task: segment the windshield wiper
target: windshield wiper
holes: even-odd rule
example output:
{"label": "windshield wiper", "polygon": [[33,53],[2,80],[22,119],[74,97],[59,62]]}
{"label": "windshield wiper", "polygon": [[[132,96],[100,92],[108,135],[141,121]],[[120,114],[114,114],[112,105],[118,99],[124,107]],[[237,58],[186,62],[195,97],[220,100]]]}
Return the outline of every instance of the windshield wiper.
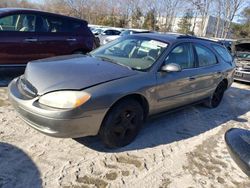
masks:
{"label": "windshield wiper", "polygon": [[112,63],[117,64],[121,66],[125,67],[131,70],[134,68],[131,68],[131,67],[118,62],[113,59],[107,57],[101,56],[94,56],[101,59],[102,60],[107,61]]}

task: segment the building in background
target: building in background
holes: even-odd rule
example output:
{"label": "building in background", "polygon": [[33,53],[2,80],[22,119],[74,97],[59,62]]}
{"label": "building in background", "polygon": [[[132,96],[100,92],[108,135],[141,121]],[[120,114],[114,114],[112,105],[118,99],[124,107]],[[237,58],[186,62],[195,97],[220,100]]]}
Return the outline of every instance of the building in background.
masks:
{"label": "building in background", "polygon": [[[228,23],[225,20],[219,19],[213,16],[209,16],[204,19],[204,24],[202,23],[203,19],[199,17],[194,17],[189,20],[190,24],[190,30],[194,35],[206,37],[211,37],[224,38],[225,29]],[[172,19],[172,23],[170,25],[168,29],[168,31],[173,32],[178,32],[180,28],[179,29],[179,24],[183,18],[181,17],[176,17]],[[161,31],[165,29],[165,22],[166,18],[162,17],[158,17],[157,19],[157,23]],[[232,34],[229,32],[226,38],[230,38]]]}

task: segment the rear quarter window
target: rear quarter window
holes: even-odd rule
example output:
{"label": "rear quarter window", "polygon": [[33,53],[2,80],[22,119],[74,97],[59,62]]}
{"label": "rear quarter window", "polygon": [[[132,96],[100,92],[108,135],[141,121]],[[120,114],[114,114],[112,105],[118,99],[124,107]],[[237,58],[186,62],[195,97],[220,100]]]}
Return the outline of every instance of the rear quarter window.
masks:
{"label": "rear quarter window", "polygon": [[213,44],[212,46],[215,51],[221,56],[219,57],[222,57],[225,61],[230,62],[232,61],[232,57],[226,48],[218,45]]}
{"label": "rear quarter window", "polygon": [[198,57],[199,67],[203,67],[212,65],[217,64],[217,60],[216,56],[213,51],[208,48],[204,46],[199,44],[195,44],[195,49]]}
{"label": "rear quarter window", "polygon": [[91,30],[86,26],[88,25],[83,25],[85,24],[79,21],[69,20],[68,26],[69,24],[68,32],[75,33],[73,32],[78,32],[84,29],[86,29]]}

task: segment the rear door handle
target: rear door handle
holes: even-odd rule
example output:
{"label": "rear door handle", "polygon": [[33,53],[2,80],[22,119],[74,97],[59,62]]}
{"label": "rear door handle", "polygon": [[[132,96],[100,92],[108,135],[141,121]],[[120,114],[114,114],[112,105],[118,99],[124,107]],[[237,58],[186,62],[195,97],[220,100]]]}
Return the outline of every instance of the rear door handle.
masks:
{"label": "rear door handle", "polygon": [[66,41],[70,41],[73,42],[78,41],[74,38],[69,38],[67,39],[66,40]]}
{"label": "rear door handle", "polygon": [[39,40],[35,38],[27,38],[23,40],[26,42],[37,42]]}
{"label": "rear door handle", "polygon": [[195,77],[189,77],[189,81],[192,81],[196,79]]}

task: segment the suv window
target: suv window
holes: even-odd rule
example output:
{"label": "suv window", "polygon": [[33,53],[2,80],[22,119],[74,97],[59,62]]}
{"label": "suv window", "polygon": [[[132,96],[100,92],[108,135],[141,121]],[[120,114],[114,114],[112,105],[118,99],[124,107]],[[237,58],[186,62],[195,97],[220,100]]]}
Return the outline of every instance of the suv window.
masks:
{"label": "suv window", "polygon": [[201,45],[195,44],[195,48],[198,56],[199,66],[202,67],[216,64],[217,62],[217,60],[215,54],[209,49]]}
{"label": "suv window", "polygon": [[61,18],[57,17],[53,17],[51,16],[47,17],[43,16],[41,22],[39,19],[37,26],[38,24],[39,31],[42,32],[60,33],[63,33],[68,32],[69,28],[68,25],[68,20],[66,19]]}
{"label": "suv window", "polygon": [[119,31],[113,30],[113,35],[118,35],[122,32]]}
{"label": "suv window", "polygon": [[213,44],[215,45],[212,45],[213,47],[216,51],[225,61],[230,62],[232,61],[232,56],[231,56],[226,48],[218,45]]}
{"label": "suv window", "polygon": [[111,30],[107,30],[102,33],[105,33],[107,35],[113,35],[113,31]]}
{"label": "suv window", "polygon": [[165,64],[175,63],[180,65],[182,69],[194,68],[195,64],[193,49],[192,44],[190,43],[184,43],[175,47],[169,54],[165,60]]}
{"label": "suv window", "polygon": [[70,25],[69,28],[69,32],[74,32],[82,28],[80,27],[83,27],[83,24],[80,22],[70,21],[69,24]]}
{"label": "suv window", "polygon": [[35,15],[27,14],[17,14],[9,16],[8,16],[1,18],[0,19],[0,31],[12,31],[29,32],[35,32],[36,21],[36,17]]}

